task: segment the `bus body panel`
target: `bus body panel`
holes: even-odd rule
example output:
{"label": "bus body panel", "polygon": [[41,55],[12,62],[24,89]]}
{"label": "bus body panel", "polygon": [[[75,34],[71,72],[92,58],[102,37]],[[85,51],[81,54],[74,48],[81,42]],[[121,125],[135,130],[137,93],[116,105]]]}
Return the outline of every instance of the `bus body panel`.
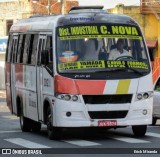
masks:
{"label": "bus body panel", "polygon": [[45,68],[42,69],[43,77],[43,81],[42,88],[43,94],[50,96],[54,96],[54,77],[51,76]]}
{"label": "bus body panel", "polygon": [[36,75],[36,68],[35,66],[31,66],[23,65],[23,70],[22,75],[23,79],[23,83],[22,83],[20,88],[22,89],[23,97],[23,106],[24,116],[28,117],[36,121],[38,121],[38,115],[37,111],[38,107],[37,102],[37,91],[36,87],[37,87],[36,77],[35,73]]}
{"label": "bus body panel", "polygon": [[15,86],[16,82],[15,77],[16,79],[15,74],[15,64],[11,64],[11,88],[12,94],[11,92],[12,96],[12,101],[13,107],[12,105],[13,111],[14,112],[12,113],[17,114],[17,110],[16,99],[15,100],[16,94],[16,87]]}
{"label": "bus body panel", "polygon": [[150,74],[140,78],[140,80],[138,86],[138,92],[152,91],[153,89],[152,75],[152,73],[150,73]]}
{"label": "bus body panel", "polygon": [[42,91],[42,99],[41,103],[42,101],[41,110],[42,113],[38,115],[41,116],[41,120],[44,121],[44,110],[46,103],[45,105],[45,101],[48,101],[50,104],[51,105],[53,106],[54,104],[54,83],[53,78],[43,66],[42,71],[42,77],[41,75],[42,79],[41,89]]}

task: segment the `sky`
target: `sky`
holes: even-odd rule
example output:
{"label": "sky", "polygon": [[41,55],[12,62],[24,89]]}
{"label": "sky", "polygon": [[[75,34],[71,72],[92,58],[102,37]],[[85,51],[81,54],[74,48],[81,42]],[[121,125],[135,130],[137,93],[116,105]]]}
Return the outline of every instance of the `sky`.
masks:
{"label": "sky", "polygon": [[139,5],[140,4],[140,0],[79,0],[79,5],[84,5],[82,6],[87,5],[103,5],[105,10],[106,9],[107,9],[115,7],[115,5],[120,4],[118,3],[122,3],[127,6],[134,5]]}
{"label": "sky", "polygon": [[[103,5],[105,10],[106,9],[107,9],[115,7],[115,5],[120,4],[118,3],[123,3],[123,4],[128,6],[133,5],[139,5],[140,1],[141,0],[79,0],[79,5],[84,5],[82,6],[89,5]],[[0,2],[11,1],[17,1],[15,0],[0,0]]]}

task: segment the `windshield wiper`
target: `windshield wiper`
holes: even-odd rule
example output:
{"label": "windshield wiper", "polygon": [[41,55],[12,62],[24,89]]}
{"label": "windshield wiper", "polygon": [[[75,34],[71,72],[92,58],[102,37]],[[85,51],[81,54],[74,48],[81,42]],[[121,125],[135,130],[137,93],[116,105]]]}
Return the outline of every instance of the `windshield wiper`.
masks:
{"label": "windshield wiper", "polygon": [[104,69],[102,70],[95,70],[94,73],[106,72],[110,72],[112,70]]}
{"label": "windshield wiper", "polygon": [[143,76],[143,73],[135,69],[129,67],[125,67],[125,68],[111,69],[107,70],[109,69],[98,70],[94,72],[96,73],[105,72],[110,72],[119,71],[123,71],[130,70],[142,76]]}
{"label": "windshield wiper", "polygon": [[110,70],[113,71],[123,71],[130,70],[142,76],[143,76],[143,73],[135,69],[128,67],[124,67],[126,68],[114,69]]}
{"label": "windshield wiper", "polygon": [[87,71],[74,71],[60,72],[61,73],[89,73],[87,72],[93,73],[97,73],[110,72],[121,71],[125,71],[130,70],[142,76],[143,76],[143,73],[135,69],[128,67],[124,67],[126,68],[122,68],[110,69],[103,69],[99,70]]}
{"label": "windshield wiper", "polygon": [[142,77],[143,75],[143,73],[138,70],[128,67],[125,68],[135,72],[136,73],[141,75]]}

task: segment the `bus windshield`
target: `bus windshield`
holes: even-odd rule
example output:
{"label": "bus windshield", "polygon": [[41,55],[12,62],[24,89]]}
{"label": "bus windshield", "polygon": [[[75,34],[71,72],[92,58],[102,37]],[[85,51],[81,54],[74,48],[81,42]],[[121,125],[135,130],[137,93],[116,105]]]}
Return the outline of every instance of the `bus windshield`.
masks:
{"label": "bus windshield", "polygon": [[92,25],[79,25],[61,26],[57,28],[57,65],[59,73],[84,73],[88,72],[93,73],[99,71],[109,71],[129,69],[127,72],[134,72],[136,71],[141,73],[145,73],[150,71],[148,58],[146,49],[142,35],[140,31],[139,27],[130,25],[106,24],[94,24]]}

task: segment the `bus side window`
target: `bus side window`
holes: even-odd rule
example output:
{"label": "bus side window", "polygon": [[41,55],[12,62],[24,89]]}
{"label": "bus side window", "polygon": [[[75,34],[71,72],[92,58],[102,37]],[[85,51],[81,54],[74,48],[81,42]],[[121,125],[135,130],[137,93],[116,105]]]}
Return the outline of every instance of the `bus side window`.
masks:
{"label": "bus side window", "polygon": [[25,38],[25,34],[21,34],[19,37],[18,47],[18,51],[16,61],[18,63],[22,63],[22,61],[23,57],[22,59],[23,55],[24,44]]}
{"label": "bus side window", "polygon": [[28,55],[29,51],[30,39],[31,35],[29,34],[27,34],[25,40],[24,48],[23,57],[23,62],[25,65],[28,61]]}
{"label": "bus side window", "polygon": [[31,64],[31,58],[33,46],[34,35],[32,34],[30,38],[30,42],[28,52],[28,58],[27,61],[28,59],[28,64]]}
{"label": "bus side window", "polygon": [[11,54],[12,50],[11,52],[12,48],[13,40],[13,35],[11,34],[10,33],[8,41],[8,45],[7,48],[8,46],[6,54],[6,60],[7,62],[11,62]]}
{"label": "bus side window", "polygon": [[17,50],[17,40],[16,36],[13,36],[13,39],[11,49],[10,57],[9,61],[13,63],[14,63],[16,50]]}
{"label": "bus side window", "polygon": [[36,55],[38,42],[38,35],[34,35],[33,43],[32,47],[31,56],[31,64],[34,65],[36,64]]}
{"label": "bus side window", "polygon": [[16,59],[16,63],[20,63],[20,54],[22,45],[23,35],[19,35],[18,48]]}
{"label": "bus side window", "polygon": [[37,64],[38,65],[42,64],[41,63],[41,59],[40,54],[39,52],[43,51],[41,50],[42,46],[42,39],[39,40],[38,51]]}
{"label": "bus side window", "polygon": [[52,72],[53,70],[53,52],[52,48],[53,50],[52,45],[52,37],[51,36],[47,36],[46,46],[46,50],[50,51],[49,52],[49,56],[48,60],[49,58],[48,63],[50,64],[47,65]]}
{"label": "bus side window", "polygon": [[18,45],[18,37],[17,39],[13,39],[14,41],[13,49],[12,58],[12,63],[15,63],[16,61],[16,57]]}

